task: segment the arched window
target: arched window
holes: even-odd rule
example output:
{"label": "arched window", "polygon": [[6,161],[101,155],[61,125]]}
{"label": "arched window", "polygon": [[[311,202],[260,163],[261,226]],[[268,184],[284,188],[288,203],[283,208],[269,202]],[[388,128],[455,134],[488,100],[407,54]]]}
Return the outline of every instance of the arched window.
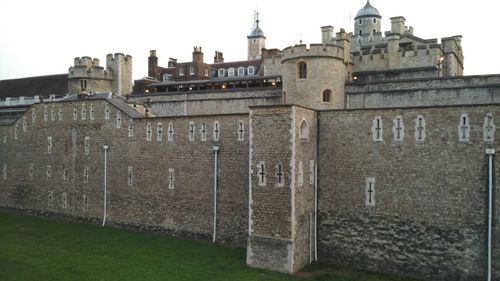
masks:
{"label": "arched window", "polygon": [[298,66],[299,79],[306,79],[307,77],[307,64],[304,62],[300,62],[299,61]]}
{"label": "arched window", "polygon": [[307,141],[309,136],[309,131],[308,124],[306,120],[302,120],[302,122],[300,128],[300,139],[304,141]]}
{"label": "arched window", "polygon": [[327,89],[323,91],[322,100],[323,102],[327,103],[331,102],[331,98],[332,92],[330,89]]}

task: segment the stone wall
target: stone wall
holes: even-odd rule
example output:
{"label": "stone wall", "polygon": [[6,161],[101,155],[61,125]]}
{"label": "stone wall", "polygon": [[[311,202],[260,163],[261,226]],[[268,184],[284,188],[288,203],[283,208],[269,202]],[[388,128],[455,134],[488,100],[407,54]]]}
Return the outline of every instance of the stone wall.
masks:
{"label": "stone wall", "polygon": [[[166,232],[211,239],[213,228],[214,145],[220,145],[217,220],[217,241],[243,246],[247,235],[248,205],[248,133],[239,141],[238,132],[241,123],[248,128],[248,115],[216,115],[192,117],[160,118],[131,118],[120,108],[105,100],[88,100],[47,104],[36,104],[11,126],[1,126],[0,161],[2,172],[0,195],[0,206],[51,212],[81,218],[102,218],[103,209],[104,157],[103,144],[110,145],[107,154],[107,213],[109,222],[135,226],[154,227]],[[219,123],[219,140],[214,140],[214,121]],[[190,122],[194,123],[194,140],[189,140]],[[169,141],[169,122],[173,125],[173,140]],[[147,140],[147,125],[151,123],[151,141]],[[202,140],[202,124],[206,125],[206,140]],[[158,123],[162,126],[162,139],[158,140]],[[133,123],[133,136],[129,137],[129,123]],[[44,119],[44,105],[48,106],[47,122]],[[94,120],[90,119],[91,104],[94,110]],[[110,119],[105,119],[106,106],[109,110]],[[57,113],[52,122],[52,105]],[[85,117],[83,121],[82,106],[85,102]],[[59,109],[64,113],[59,121]],[[73,120],[75,107],[77,118]],[[52,145],[49,154],[49,141]]]}
{"label": "stone wall", "polygon": [[[487,205],[487,156],[484,150],[497,144],[496,139],[488,142],[484,140],[485,119],[490,112],[495,120],[500,114],[500,105],[471,106],[333,111],[319,112],[319,245],[319,260],[383,272],[387,272],[432,280],[481,280],[485,274],[486,262],[485,258]],[[468,118],[468,135],[460,140],[459,130],[464,113]],[[498,229],[495,229],[494,261],[500,258],[498,246]],[[404,134],[401,141],[394,140],[397,131]],[[500,169],[498,164],[495,169],[497,182]],[[500,277],[498,261],[495,276]],[[499,223],[498,208],[495,223]],[[398,126],[395,118],[401,118]],[[497,196],[496,207],[500,203]],[[380,138],[375,135],[379,130]]]}

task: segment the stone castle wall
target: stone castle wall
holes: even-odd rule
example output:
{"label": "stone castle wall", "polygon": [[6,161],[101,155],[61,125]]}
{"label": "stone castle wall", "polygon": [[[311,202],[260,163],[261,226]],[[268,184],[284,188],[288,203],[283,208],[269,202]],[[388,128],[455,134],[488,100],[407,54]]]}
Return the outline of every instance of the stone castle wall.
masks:
{"label": "stone castle wall", "polygon": [[[480,280],[485,274],[486,261],[485,256],[487,205],[487,177],[488,173],[486,147],[494,147],[499,141],[485,141],[484,131],[487,114],[491,114],[495,121],[500,114],[500,108],[498,104],[468,106],[332,111],[327,111],[319,113],[319,242],[319,260],[384,272],[389,272],[432,280]],[[469,131],[466,139],[460,139],[459,131],[463,114],[467,114]],[[395,140],[396,128],[396,118],[400,118],[400,130],[402,141]],[[494,261],[499,259],[498,236],[494,237]],[[375,140],[377,117],[380,121],[381,139]],[[500,168],[496,166],[495,171],[497,183],[500,175]],[[418,127],[424,126],[424,132],[420,136]],[[496,211],[495,224],[500,221]],[[419,115],[424,119],[419,124]],[[497,196],[496,207],[500,203]],[[497,266],[495,276],[499,276]],[[494,235],[499,235],[496,228]]]}
{"label": "stone castle wall", "polygon": [[[36,104],[11,126],[0,126],[0,148],[2,173],[0,195],[0,206],[57,213],[80,218],[101,219],[103,211],[104,153],[102,146],[108,143],[107,161],[108,221],[126,225],[155,227],[167,232],[206,238],[212,238],[213,223],[214,145],[220,146],[219,161],[217,241],[243,246],[247,234],[248,192],[248,134],[238,141],[238,130],[241,122],[246,129],[248,125],[248,115],[230,115],[166,118],[130,118],[126,113],[105,100],[88,100],[50,104]],[[189,140],[190,121],[195,125],[194,141]],[[219,123],[219,140],[214,140],[214,121]],[[169,141],[169,122],[173,125],[173,140]],[[162,140],[158,141],[158,123],[162,125]],[[151,124],[151,141],[147,140],[147,124]],[[206,140],[202,140],[202,124],[206,125]],[[133,125],[133,137],[128,137],[130,121]],[[111,118],[105,119],[106,107]],[[76,120],[72,119],[76,108]],[[92,109],[94,117],[92,121],[90,117]],[[55,113],[52,121],[52,107]],[[120,118],[122,126],[117,127]],[[59,120],[60,109],[63,117]],[[45,105],[47,114],[43,114]],[[82,111],[85,107],[85,119]],[[52,145],[49,153],[49,141]]]}

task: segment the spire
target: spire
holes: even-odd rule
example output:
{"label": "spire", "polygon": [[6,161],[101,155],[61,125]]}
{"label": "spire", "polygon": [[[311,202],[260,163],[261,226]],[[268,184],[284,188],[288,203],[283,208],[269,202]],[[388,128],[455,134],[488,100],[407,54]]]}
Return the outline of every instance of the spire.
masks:
{"label": "spire", "polygon": [[264,33],[260,27],[259,26],[260,21],[259,18],[259,13],[257,7],[256,10],[254,12],[254,20],[253,29],[248,37],[250,38],[250,37],[254,38],[255,37],[265,37],[264,34]]}

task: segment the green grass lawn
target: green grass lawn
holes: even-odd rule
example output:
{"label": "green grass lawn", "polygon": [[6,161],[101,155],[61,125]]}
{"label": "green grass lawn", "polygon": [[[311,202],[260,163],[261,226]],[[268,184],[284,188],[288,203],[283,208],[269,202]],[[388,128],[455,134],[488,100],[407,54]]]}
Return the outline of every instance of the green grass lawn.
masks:
{"label": "green grass lawn", "polygon": [[267,281],[281,280],[384,281],[411,281],[406,279],[384,276],[329,266],[317,265],[310,266],[311,275],[306,278],[253,269],[245,266],[245,250],[215,246],[207,242],[186,240],[153,234],[106,227],[26,216],[0,211],[0,279],[5,281],[26,280],[152,280],[263,280]]}

